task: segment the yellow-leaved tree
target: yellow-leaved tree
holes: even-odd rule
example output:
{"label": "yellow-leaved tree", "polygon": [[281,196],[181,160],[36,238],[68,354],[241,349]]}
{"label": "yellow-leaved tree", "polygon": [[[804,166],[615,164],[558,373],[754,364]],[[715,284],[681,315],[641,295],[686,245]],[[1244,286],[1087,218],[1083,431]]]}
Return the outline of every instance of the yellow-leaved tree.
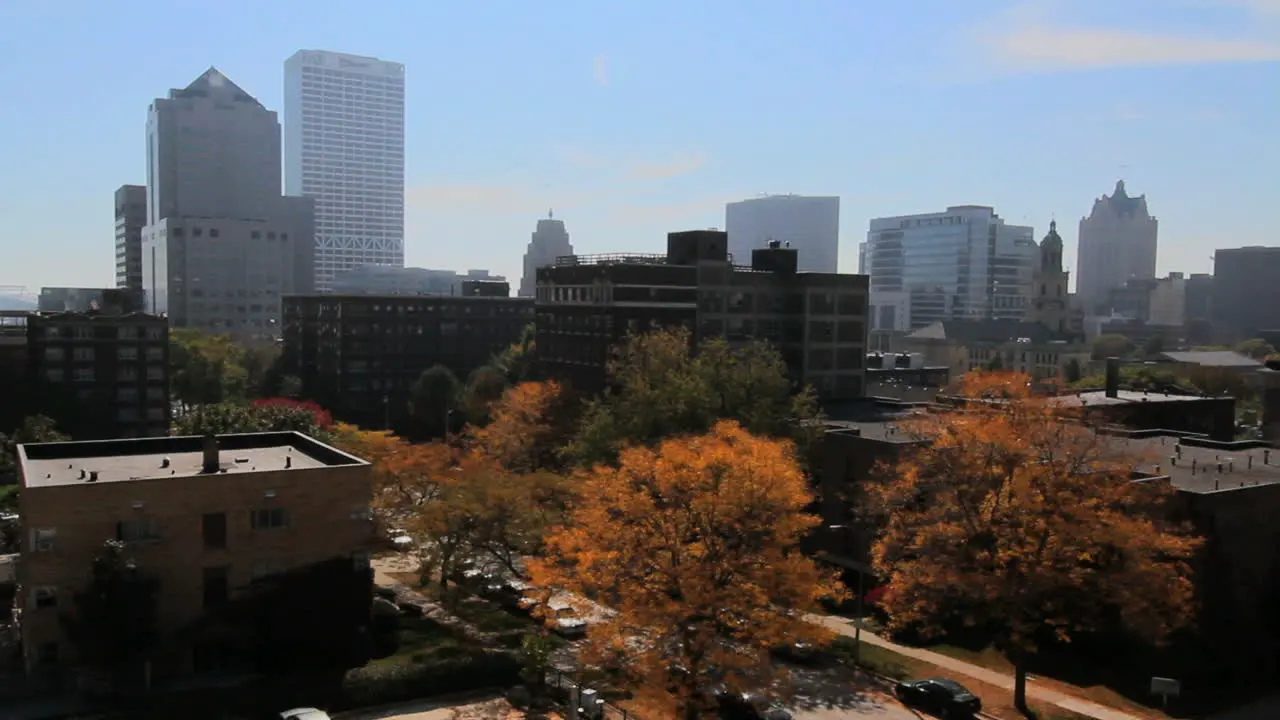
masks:
{"label": "yellow-leaved tree", "polygon": [[670,438],[652,447],[630,447],[620,453],[616,466],[599,465],[580,474],[578,499],[571,507],[566,523],[547,538],[545,555],[529,564],[531,578],[540,587],[566,591],[617,611],[609,619],[590,628],[581,658],[587,665],[609,664],[648,705],[669,716],[699,718],[708,708],[707,689],[719,683],[740,689],[769,689],[780,671],[769,662],[768,649],[792,641],[823,642],[827,632],[804,619],[822,598],[842,595],[835,578],[800,552],[800,542],[820,521],[804,511],[813,499],[790,442],[753,436],[732,421],[721,421],[704,435]]}
{"label": "yellow-leaved tree", "polygon": [[869,487],[869,505],[882,527],[871,554],[878,573],[889,580],[882,602],[893,629],[915,628],[928,636],[955,622],[985,630],[1016,669],[1015,702],[1024,713],[1027,664],[1045,641],[1066,642],[1082,631],[1122,630],[1157,642],[1192,621],[1195,604],[1189,562],[1200,543],[1185,526],[1172,522],[1167,502],[1174,492],[1167,485],[1133,481],[1130,470],[1142,462],[1111,436],[1100,434],[1053,399],[1033,395],[1027,376],[1012,373],[978,372],[967,374],[958,389],[962,400],[953,411],[919,417],[899,429],[927,441],[883,472],[881,481]]}

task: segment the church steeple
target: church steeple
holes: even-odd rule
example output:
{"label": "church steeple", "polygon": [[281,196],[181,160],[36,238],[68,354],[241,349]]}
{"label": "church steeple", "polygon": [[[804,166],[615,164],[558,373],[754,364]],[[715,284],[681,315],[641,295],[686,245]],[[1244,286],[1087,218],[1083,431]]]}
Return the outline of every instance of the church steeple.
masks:
{"label": "church steeple", "polygon": [[1062,270],[1063,242],[1056,229],[1056,219],[1050,223],[1049,231],[1040,244],[1041,269],[1045,271],[1057,272]]}

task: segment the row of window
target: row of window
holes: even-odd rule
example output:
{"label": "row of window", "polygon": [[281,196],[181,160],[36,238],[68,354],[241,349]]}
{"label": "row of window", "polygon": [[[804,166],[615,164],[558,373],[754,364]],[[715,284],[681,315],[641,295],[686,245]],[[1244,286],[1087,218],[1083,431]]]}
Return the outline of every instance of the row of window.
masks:
{"label": "row of window", "polygon": [[[73,347],[71,356],[74,361],[81,362],[94,361],[98,356],[95,347]],[[137,361],[140,357],[139,348],[135,346],[121,346],[116,348],[116,359],[123,361]],[[45,360],[53,362],[61,362],[65,360],[67,355],[64,347],[51,346],[45,348]],[[145,348],[145,360],[150,361],[160,361],[164,359],[164,348],[155,346]]]}
{"label": "row of window", "polygon": [[[45,377],[47,381],[56,383],[65,382],[69,377],[76,382],[95,382],[99,379],[94,367],[82,367],[74,368],[72,373],[68,376],[65,369],[60,367],[46,368]],[[116,378],[117,382],[136,382],[139,378],[137,367],[121,367],[117,369]],[[149,381],[163,381],[166,376],[165,366],[147,365],[145,377]]]}
{"label": "row of window", "polygon": [[46,325],[43,332],[45,338],[70,338],[83,340],[102,339],[120,339],[129,340],[140,339],[144,337],[148,340],[163,340],[166,335],[167,327],[155,326],[122,325],[114,326],[73,325]]}

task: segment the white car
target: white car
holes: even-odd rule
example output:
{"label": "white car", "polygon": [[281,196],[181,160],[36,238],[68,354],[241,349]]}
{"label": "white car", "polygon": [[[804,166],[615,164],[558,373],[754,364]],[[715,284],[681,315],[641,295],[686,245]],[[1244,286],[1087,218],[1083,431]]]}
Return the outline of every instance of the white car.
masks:
{"label": "white car", "polygon": [[330,716],[324,711],[314,708],[297,708],[285,711],[280,714],[281,720],[331,720]]}

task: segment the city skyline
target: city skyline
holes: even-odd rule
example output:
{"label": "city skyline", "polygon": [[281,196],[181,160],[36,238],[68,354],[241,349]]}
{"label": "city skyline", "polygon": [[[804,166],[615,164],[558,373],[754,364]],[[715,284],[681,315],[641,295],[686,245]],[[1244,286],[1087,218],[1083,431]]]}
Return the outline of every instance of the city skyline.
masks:
{"label": "city skyline", "polygon": [[[857,246],[869,219],[971,203],[998,207],[1010,223],[1033,226],[1038,238],[1056,217],[1067,249],[1065,264],[1075,269],[1076,222],[1118,178],[1147,195],[1161,220],[1158,274],[1209,271],[1212,248],[1275,243],[1269,225],[1255,221],[1276,191],[1280,147],[1265,133],[1280,120],[1280,98],[1256,90],[1275,83],[1280,55],[1280,16],[1259,3],[1138,0],[1121,8],[1097,1],[1040,7],[992,2],[963,8],[932,0],[911,7],[859,12],[835,4],[780,11],[757,5],[734,10],[736,32],[707,40],[726,4],[574,11],[556,6],[533,15],[476,8],[407,8],[392,22],[373,22],[353,8],[304,13],[294,1],[263,8],[234,1],[180,38],[160,29],[173,19],[148,1],[115,11],[76,1],[0,8],[0,89],[25,111],[10,116],[0,155],[20,171],[0,178],[0,205],[21,243],[0,284],[111,286],[113,245],[106,240],[110,191],[143,180],[141,106],[163,88],[215,64],[271,110],[283,110],[281,59],[303,46],[394,58],[407,66],[406,265],[463,269],[474,266],[517,277],[530,223],[551,207],[569,224],[579,252],[658,250],[668,230],[723,225],[723,205],[768,191],[841,196],[841,271],[856,270]],[[140,49],[134,72],[86,85],[79,80],[115,32],[127,29],[156,39]],[[781,32],[810,38],[803,46],[775,54],[752,51]],[[888,55],[909,24],[918,53]],[[865,113],[866,97],[890,98],[890,112]],[[549,46],[544,38],[568,32],[591,41]],[[224,42],[229,33],[246,40],[232,52]]]}

